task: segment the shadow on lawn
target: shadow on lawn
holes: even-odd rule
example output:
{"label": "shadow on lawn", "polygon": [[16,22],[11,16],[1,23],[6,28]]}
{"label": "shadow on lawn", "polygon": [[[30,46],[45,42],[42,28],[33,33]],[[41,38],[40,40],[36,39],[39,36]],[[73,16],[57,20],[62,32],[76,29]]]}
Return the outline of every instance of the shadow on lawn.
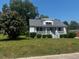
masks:
{"label": "shadow on lawn", "polygon": [[27,38],[20,38],[12,39],[6,38],[8,39],[0,39],[0,41],[14,41],[25,40]]}

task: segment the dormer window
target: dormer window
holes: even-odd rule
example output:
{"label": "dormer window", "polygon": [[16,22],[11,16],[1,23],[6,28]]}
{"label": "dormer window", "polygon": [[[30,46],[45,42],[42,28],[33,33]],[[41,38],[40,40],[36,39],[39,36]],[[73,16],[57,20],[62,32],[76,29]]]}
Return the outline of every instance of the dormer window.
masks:
{"label": "dormer window", "polygon": [[53,21],[44,21],[43,24],[46,25],[53,25]]}
{"label": "dormer window", "polygon": [[52,23],[50,22],[46,22],[46,25],[52,25]]}

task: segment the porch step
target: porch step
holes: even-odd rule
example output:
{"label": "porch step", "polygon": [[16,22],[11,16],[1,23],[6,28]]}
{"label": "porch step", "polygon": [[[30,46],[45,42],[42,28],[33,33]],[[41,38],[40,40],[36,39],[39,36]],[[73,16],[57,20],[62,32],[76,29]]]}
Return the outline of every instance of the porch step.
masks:
{"label": "porch step", "polygon": [[52,35],[53,38],[60,38],[60,35]]}

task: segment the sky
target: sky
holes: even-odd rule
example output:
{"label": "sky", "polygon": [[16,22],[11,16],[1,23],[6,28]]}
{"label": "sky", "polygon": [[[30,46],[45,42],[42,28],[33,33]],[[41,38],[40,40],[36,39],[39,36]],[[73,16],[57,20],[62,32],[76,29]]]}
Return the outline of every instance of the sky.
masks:
{"label": "sky", "polygon": [[8,4],[9,6],[9,1],[11,0],[0,0],[0,11],[2,11],[2,8],[4,4]]}
{"label": "sky", "polygon": [[[32,0],[33,4],[38,8],[39,13],[50,17],[50,18],[54,18],[59,19],[63,21],[66,21],[64,20],[69,21],[74,20],[79,22],[79,0]],[[5,4],[5,3],[9,4],[9,0],[0,0],[0,11],[1,9],[3,4]]]}

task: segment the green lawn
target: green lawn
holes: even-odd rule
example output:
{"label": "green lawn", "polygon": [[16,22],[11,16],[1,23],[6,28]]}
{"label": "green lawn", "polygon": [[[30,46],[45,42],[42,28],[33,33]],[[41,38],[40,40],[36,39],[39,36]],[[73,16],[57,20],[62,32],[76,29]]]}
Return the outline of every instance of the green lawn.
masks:
{"label": "green lawn", "polygon": [[[9,41],[4,38],[8,38],[6,36],[0,35],[0,39],[1,37],[0,42],[0,58],[6,57],[4,58],[8,57],[11,58],[11,57],[15,58],[16,57],[24,57],[37,56],[46,55],[59,54],[66,53],[79,52],[79,40],[77,39],[46,39],[48,38],[44,39],[29,39],[29,40],[26,38],[25,38],[21,40],[22,39],[18,40],[9,40]],[[6,40],[3,40],[4,39]]]}

